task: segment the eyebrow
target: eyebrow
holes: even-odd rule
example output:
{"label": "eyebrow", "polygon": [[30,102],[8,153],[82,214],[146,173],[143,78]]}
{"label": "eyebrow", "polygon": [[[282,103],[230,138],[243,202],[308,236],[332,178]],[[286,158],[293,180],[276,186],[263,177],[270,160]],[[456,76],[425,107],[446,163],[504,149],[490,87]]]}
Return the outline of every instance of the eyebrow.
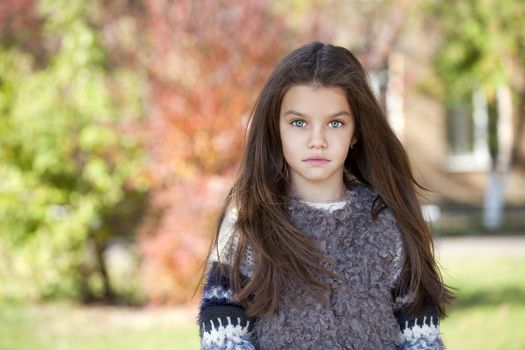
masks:
{"label": "eyebrow", "polygon": [[[307,117],[307,115],[303,113],[291,109],[284,113],[285,117],[287,115],[295,115],[303,117]],[[337,117],[337,116],[346,115],[350,117],[351,117],[351,114],[349,112],[345,111],[340,111],[329,115],[330,118]]]}

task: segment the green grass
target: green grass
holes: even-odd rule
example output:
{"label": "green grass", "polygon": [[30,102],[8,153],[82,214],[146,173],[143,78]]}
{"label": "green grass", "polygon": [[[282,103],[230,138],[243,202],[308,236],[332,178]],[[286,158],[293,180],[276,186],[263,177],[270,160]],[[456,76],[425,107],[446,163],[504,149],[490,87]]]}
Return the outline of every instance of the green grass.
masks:
{"label": "green grass", "polygon": [[521,350],[525,349],[525,254],[521,256],[488,256],[484,257],[476,256],[443,256],[441,260],[444,270],[445,283],[457,288],[458,299],[449,312],[450,316],[442,321],[441,328],[444,340],[449,349],[476,349]]}
{"label": "green grass", "polygon": [[[176,311],[143,311],[119,308],[89,308],[66,304],[35,305],[7,303],[0,303],[0,350],[53,350],[70,349],[81,350],[124,349],[129,350],[198,349],[197,327],[192,324],[194,309],[182,315]],[[445,343],[450,350],[487,349],[509,350],[525,348],[525,256],[476,256],[455,254],[441,257],[445,280],[449,285],[458,288],[458,300],[449,313],[449,317],[442,321],[441,328]]]}
{"label": "green grass", "polygon": [[198,349],[198,342],[197,327],[191,323],[191,319],[185,324],[181,324],[180,320],[175,320],[171,326],[165,315],[159,314],[157,320],[155,313],[143,317],[142,311],[116,308],[100,308],[94,313],[86,308],[65,304],[37,305],[3,304],[0,308],[0,349],[5,350],[101,350],[110,349],[143,350],[182,349]]}

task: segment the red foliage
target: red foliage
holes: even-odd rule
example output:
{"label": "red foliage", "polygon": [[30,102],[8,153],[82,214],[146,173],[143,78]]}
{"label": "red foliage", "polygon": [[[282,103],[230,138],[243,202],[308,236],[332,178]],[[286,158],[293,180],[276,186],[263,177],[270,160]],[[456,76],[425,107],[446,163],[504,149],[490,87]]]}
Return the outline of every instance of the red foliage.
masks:
{"label": "red foliage", "polygon": [[2,0],[0,3],[0,42],[5,48],[15,44],[18,48],[30,53],[33,57],[38,65],[43,66],[47,58],[49,47],[44,47],[42,41],[42,29],[43,19],[37,14],[36,7],[37,0]]}
{"label": "red foliage", "polygon": [[7,32],[18,32],[22,31],[29,26],[36,20],[33,14],[35,9],[35,0],[5,0],[0,3],[0,32],[5,34]]}
{"label": "red foliage", "polygon": [[146,0],[142,28],[148,44],[141,59],[145,64],[150,81],[149,102],[149,124],[151,167],[155,180],[150,219],[143,225],[142,235],[144,284],[151,301],[155,303],[178,303],[187,301],[194,291],[215,225],[215,216],[229,186],[242,149],[245,125],[257,93],[276,61],[285,52],[282,40],[283,22],[271,15],[268,1],[250,0],[240,2],[203,0],[199,1],[183,0],[174,2],[165,0]]}

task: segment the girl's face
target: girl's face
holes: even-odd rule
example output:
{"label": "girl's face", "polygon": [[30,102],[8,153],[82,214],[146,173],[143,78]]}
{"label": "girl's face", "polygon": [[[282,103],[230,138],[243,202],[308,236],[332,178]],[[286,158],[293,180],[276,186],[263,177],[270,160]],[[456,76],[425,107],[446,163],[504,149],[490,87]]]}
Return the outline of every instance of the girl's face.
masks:
{"label": "girl's face", "polygon": [[315,87],[311,85],[294,85],[286,92],[282,100],[279,125],[284,157],[289,166],[291,185],[302,192],[314,187],[320,187],[343,186],[343,179],[344,163],[350,147],[354,142],[353,138],[355,127],[355,122],[343,88],[337,87]]}

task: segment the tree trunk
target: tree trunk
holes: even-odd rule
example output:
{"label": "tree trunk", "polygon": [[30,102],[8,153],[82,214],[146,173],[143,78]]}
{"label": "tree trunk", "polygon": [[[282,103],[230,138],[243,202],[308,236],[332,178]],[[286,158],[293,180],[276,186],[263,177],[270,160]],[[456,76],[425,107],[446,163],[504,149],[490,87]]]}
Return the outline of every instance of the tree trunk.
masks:
{"label": "tree trunk", "polygon": [[518,96],[517,111],[517,121],[516,134],[514,139],[511,162],[511,168],[518,164],[523,165],[524,161],[523,155],[521,152],[521,148],[525,126],[525,90],[521,90]]}
{"label": "tree trunk", "polygon": [[107,270],[107,266],[104,257],[105,245],[98,242],[96,242],[95,247],[95,253],[100,273],[102,277],[103,287],[103,300],[106,302],[111,303],[115,301],[115,294],[111,286],[110,278]]}
{"label": "tree trunk", "polygon": [[502,220],[504,203],[504,194],[506,185],[510,176],[513,140],[512,100],[510,89],[508,85],[502,85],[497,92],[497,153],[493,163],[494,165],[489,173],[488,186],[485,199],[484,212],[484,224],[487,229],[494,230],[500,228]]}

